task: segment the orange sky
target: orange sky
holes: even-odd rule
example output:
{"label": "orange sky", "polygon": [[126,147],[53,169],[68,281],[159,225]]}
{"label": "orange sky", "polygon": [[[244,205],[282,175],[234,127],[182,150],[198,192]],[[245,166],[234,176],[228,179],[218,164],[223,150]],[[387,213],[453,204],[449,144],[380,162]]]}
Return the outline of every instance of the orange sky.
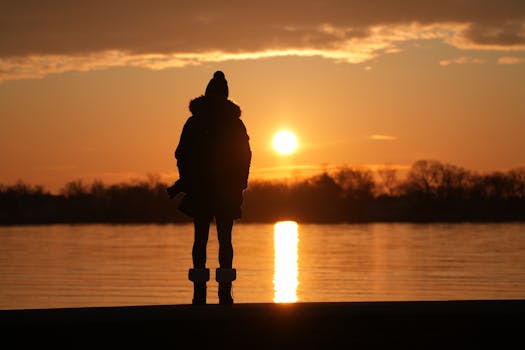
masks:
{"label": "orange sky", "polygon": [[[303,1],[233,1],[200,3],[152,1],[131,5],[125,1],[94,1],[67,3],[60,1],[41,2],[23,1],[0,6],[0,184],[11,184],[19,179],[57,191],[66,181],[101,179],[109,183],[158,174],[170,181],[178,177],[173,153],[188,112],[188,100],[202,94],[215,69],[224,70],[229,83],[230,97],[240,105],[251,140],[253,155],[251,178],[306,175],[328,167],[391,164],[407,167],[419,159],[435,159],[481,171],[502,170],[525,165],[525,3],[521,1],[404,1],[402,7],[389,1]],[[291,156],[281,157],[270,148],[273,134],[284,127],[295,132],[299,140],[299,151]]]}

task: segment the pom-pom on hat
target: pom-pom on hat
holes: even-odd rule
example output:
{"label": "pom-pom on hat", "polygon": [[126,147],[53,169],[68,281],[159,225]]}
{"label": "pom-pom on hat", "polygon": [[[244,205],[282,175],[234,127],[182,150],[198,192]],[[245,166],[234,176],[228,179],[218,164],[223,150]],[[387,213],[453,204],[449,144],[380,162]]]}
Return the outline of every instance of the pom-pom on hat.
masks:
{"label": "pom-pom on hat", "polygon": [[206,88],[205,95],[210,96],[221,97],[227,99],[229,93],[228,84],[225,77],[224,73],[221,71],[216,71],[213,76],[213,77],[209,82]]}

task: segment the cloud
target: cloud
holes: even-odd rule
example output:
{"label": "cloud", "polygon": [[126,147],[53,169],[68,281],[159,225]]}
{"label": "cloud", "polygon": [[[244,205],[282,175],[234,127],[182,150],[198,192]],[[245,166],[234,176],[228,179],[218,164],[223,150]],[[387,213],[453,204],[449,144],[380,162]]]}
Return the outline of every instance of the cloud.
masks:
{"label": "cloud", "polygon": [[255,59],[280,56],[317,56],[341,62],[356,63],[364,62],[380,55],[400,51],[400,43],[409,40],[438,39],[462,49],[525,50],[525,2],[518,0],[427,0],[406,0],[400,3],[389,0],[333,0],[243,1],[239,0],[207,1],[176,1],[154,0],[139,2],[120,0],[81,0],[73,2],[64,0],[20,0],[0,3],[0,79],[36,77],[72,70],[80,71],[118,66],[135,66],[157,69],[228,60]]}
{"label": "cloud", "polygon": [[499,58],[498,57],[497,63],[503,65],[508,65],[517,64],[525,62],[525,58],[518,57],[504,56]]}
{"label": "cloud", "polygon": [[399,139],[395,136],[378,134],[373,134],[375,135],[371,135],[370,138],[371,140],[384,141],[393,141]]}
{"label": "cloud", "polygon": [[477,64],[482,64],[486,62],[486,61],[482,59],[474,58],[463,56],[455,58],[452,59],[442,60],[438,63],[442,66],[448,66],[452,64],[466,64],[470,63]]}
{"label": "cloud", "polygon": [[525,50],[525,22],[524,18],[514,19],[510,16],[505,20],[497,21],[494,23],[489,22],[473,23],[467,26],[459,33],[450,39],[450,43],[460,48],[471,49],[504,50],[502,51]]}
{"label": "cloud", "polygon": [[295,179],[307,177],[315,175],[320,173],[324,170],[326,170],[325,167],[319,165],[305,164],[292,164],[284,166],[264,167],[254,167],[251,171],[251,181],[264,180],[275,180],[288,179],[292,178]]}

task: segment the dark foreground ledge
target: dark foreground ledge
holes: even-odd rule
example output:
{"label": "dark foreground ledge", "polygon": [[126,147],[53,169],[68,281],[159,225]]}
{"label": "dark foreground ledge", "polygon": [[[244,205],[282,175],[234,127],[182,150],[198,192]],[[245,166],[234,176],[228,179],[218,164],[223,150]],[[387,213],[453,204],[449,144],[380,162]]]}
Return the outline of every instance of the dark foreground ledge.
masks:
{"label": "dark foreground ledge", "polygon": [[10,339],[16,342],[18,348],[26,344],[53,345],[63,344],[75,348],[79,346],[115,345],[120,347],[129,345],[168,346],[191,348],[238,349],[271,348],[320,348],[329,349],[333,346],[352,346],[402,348],[459,348],[491,345],[498,349],[511,344],[520,344],[525,330],[525,300],[482,300],[474,301],[369,302],[272,304],[237,304],[231,307],[212,305],[197,307],[189,305],[176,305],[20,310],[0,310],[0,323],[4,342]]}

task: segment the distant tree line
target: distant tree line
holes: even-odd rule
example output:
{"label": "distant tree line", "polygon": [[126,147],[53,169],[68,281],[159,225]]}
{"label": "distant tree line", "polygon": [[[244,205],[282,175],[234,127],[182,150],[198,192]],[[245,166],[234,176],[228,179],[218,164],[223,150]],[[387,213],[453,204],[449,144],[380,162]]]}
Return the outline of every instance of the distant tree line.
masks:
{"label": "distant tree line", "polygon": [[[341,168],[331,173],[325,172],[303,180],[291,181],[251,181],[244,198],[242,222],[271,222],[284,219],[302,222],[383,222],[478,221],[525,221],[525,167],[502,172],[478,173],[453,165],[431,160],[420,160],[413,164],[402,179],[395,168],[386,166],[374,172],[370,170],[348,167]],[[119,184],[107,185],[97,180],[89,185],[77,180],[66,184],[59,194],[51,194],[41,186],[31,186],[20,182],[11,186],[0,185],[0,224],[89,223],[166,223],[187,222],[191,220],[177,210],[181,197],[170,200],[165,190],[168,185],[155,176],[150,176],[145,180]]]}

